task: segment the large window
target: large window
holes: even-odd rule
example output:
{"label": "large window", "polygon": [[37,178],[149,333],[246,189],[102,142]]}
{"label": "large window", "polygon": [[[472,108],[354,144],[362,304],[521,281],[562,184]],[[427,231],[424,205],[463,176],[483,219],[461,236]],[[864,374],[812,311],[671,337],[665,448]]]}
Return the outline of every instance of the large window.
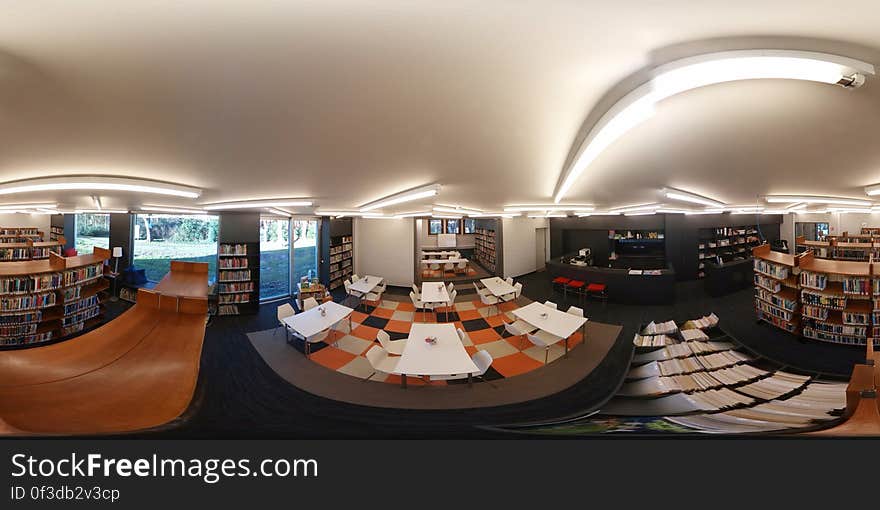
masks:
{"label": "large window", "polygon": [[75,215],[75,248],[79,254],[92,254],[94,245],[105,249],[109,247],[109,235],[110,229],[109,218],[109,214],[90,214],[84,213]]}
{"label": "large window", "polygon": [[318,221],[315,219],[294,219],[291,223],[291,229],[293,241],[294,256],[293,273],[293,281],[295,285],[299,284],[301,277],[306,276],[313,278],[318,278]]}
{"label": "large window", "polygon": [[290,221],[286,219],[273,219],[265,218],[260,221],[260,298],[267,299],[290,295],[290,240],[289,233]]}
{"label": "large window", "polygon": [[159,214],[139,214],[135,216],[133,236],[134,240],[133,254],[135,267],[146,270],[147,280],[158,281],[170,270],[170,260],[180,260],[196,262],[207,262],[209,266],[209,281],[216,281],[218,220],[218,216],[198,215],[189,215],[179,216]]}

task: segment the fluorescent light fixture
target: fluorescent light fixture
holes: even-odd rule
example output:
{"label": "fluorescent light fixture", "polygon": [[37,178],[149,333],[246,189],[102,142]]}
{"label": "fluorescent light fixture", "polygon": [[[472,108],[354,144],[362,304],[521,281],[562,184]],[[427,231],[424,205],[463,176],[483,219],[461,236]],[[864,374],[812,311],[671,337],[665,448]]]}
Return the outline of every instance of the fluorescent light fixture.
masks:
{"label": "fluorescent light fixture", "polygon": [[683,209],[665,208],[660,208],[656,210],[657,213],[674,214],[687,214],[693,211]]}
{"label": "fluorescent light fixture", "polygon": [[825,214],[829,212],[828,209],[816,209],[814,210],[800,210],[794,212],[797,214]]}
{"label": "fluorescent light fixture", "polygon": [[720,214],[728,211],[727,209],[721,208],[716,209],[694,210],[684,213],[687,215],[699,215],[716,214]]}
{"label": "fluorescent light fixture", "polygon": [[461,219],[462,217],[463,216],[436,214],[432,214],[431,218],[440,219]]}
{"label": "fluorescent light fixture", "polygon": [[517,213],[493,212],[483,212],[485,213],[473,214],[468,214],[469,217],[476,218],[502,217],[503,218],[514,218],[522,215]]}
{"label": "fluorescent light fixture", "polygon": [[850,206],[870,206],[874,203],[867,200],[863,200],[844,197],[836,197],[805,195],[768,195],[764,197],[766,202],[771,203],[795,203],[839,205]]}
{"label": "fluorescent light fixture", "polygon": [[75,214],[128,214],[129,212],[128,210],[110,209],[75,209]]}
{"label": "fluorescent light fixture", "polygon": [[528,215],[528,218],[536,219],[541,218],[564,218],[568,216],[566,214],[554,213],[547,213],[545,214],[532,214]]}
{"label": "fluorescent light fixture", "polygon": [[699,204],[710,207],[724,207],[724,203],[695,193],[677,189],[668,188],[663,191],[667,199]]}
{"label": "fluorescent light fixture", "polygon": [[310,200],[287,198],[275,198],[273,199],[268,199],[226,202],[217,202],[202,205],[205,210],[220,210],[243,209],[265,208],[274,207],[310,207],[314,203]]}
{"label": "fluorescent light fixture", "polygon": [[865,193],[870,196],[874,196],[880,194],[880,184],[873,184],[875,185],[866,186],[864,189]]}
{"label": "fluorescent light fixture", "polygon": [[106,176],[72,176],[49,177],[23,180],[0,184],[0,195],[41,191],[73,191],[77,190],[96,191],[127,191],[131,192],[177,196],[187,198],[198,198],[201,194],[201,189],[185,186],[141,179]]}
{"label": "fluorescent light fixture", "polygon": [[720,52],[700,55],[677,60],[655,68],[652,73],[653,78],[624,96],[608,109],[592,128],[580,146],[571,166],[560,177],[554,197],[554,202],[560,202],[587,167],[606,149],[628,131],[651,117],[656,104],[665,99],[686,91],[719,83],[756,79],[794,79],[841,85],[850,88],[857,87],[864,83],[864,75],[874,75],[874,68],[871,64],[853,59],[830,54],[791,50],[758,49]]}
{"label": "fluorescent light fixture", "polygon": [[620,211],[594,211],[592,212],[588,212],[576,213],[576,216],[580,217],[595,216],[608,216],[621,215]]}
{"label": "fluorescent light fixture", "polygon": [[38,204],[6,204],[0,205],[0,211],[11,210],[38,209],[54,209],[58,206],[55,204],[40,203]]}
{"label": "fluorescent light fixture", "polygon": [[850,208],[842,207],[844,208],[836,207],[832,207],[827,209],[828,212],[837,213],[866,213],[877,212],[872,208]]}
{"label": "fluorescent light fixture", "polygon": [[590,204],[535,204],[530,205],[517,205],[505,206],[504,211],[509,213],[510,212],[555,211],[590,212],[594,211],[595,207]]}
{"label": "fluorescent light fixture", "polygon": [[96,209],[101,210],[102,208],[100,197],[96,196],[92,196],[93,203]]}
{"label": "fluorescent light fixture", "polygon": [[288,218],[292,217],[292,214],[286,211],[280,210],[282,209],[272,208],[267,208],[267,211],[273,214]]}
{"label": "fluorescent light fixture", "polygon": [[609,209],[609,212],[614,212],[623,214],[633,212],[648,212],[655,211],[663,207],[661,204],[652,203],[654,204],[640,204],[628,206],[624,206],[612,208]]}
{"label": "fluorescent light fixture", "polygon": [[191,214],[204,215],[208,213],[204,209],[198,208],[192,208],[176,206],[172,206],[152,204],[144,204],[138,208],[138,212],[149,212],[170,213]]}
{"label": "fluorescent light fixture", "polygon": [[332,211],[315,211],[315,214],[319,216],[327,216],[342,217],[346,216],[361,217],[378,217],[385,216],[381,213],[366,213],[358,211],[341,211],[336,210]]}
{"label": "fluorescent light fixture", "polygon": [[651,215],[655,215],[656,211],[653,210],[651,211],[634,212],[624,213],[624,216],[638,216]]}
{"label": "fluorescent light fixture", "polygon": [[392,215],[397,218],[420,217],[429,216],[433,215],[431,211],[422,211],[418,212],[414,212],[402,213]]}
{"label": "fluorescent light fixture", "polygon": [[796,211],[800,210],[805,209],[808,207],[808,203],[795,203],[795,204],[785,207],[785,210],[792,211]]}
{"label": "fluorescent light fixture", "polygon": [[365,212],[384,207],[435,196],[439,193],[440,187],[437,183],[433,185],[425,186],[408,190],[385,197],[366,204],[360,207],[360,212]]}
{"label": "fluorescent light fixture", "polygon": [[479,214],[483,212],[478,209],[466,208],[458,206],[448,206],[441,205],[433,207],[433,211],[438,212],[444,213],[461,214]]}

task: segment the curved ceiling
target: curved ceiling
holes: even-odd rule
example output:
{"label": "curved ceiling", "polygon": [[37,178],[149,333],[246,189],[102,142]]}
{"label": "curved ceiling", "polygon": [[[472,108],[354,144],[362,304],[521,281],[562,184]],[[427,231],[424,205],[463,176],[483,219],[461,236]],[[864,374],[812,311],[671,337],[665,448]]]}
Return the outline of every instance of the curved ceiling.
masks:
{"label": "curved ceiling", "polygon": [[[444,186],[435,201],[498,211],[507,203],[549,202],[572,147],[601,106],[634,86],[644,70],[681,56],[733,48],[774,47],[837,53],[880,65],[880,14],[872,0],[854,0],[843,7],[819,0],[667,2],[540,1],[411,2],[402,0],[313,2],[167,1],[0,2],[0,182],[58,174],[105,174],[148,177],[203,188],[202,201],[311,196],[322,209],[350,209],[392,193],[434,182]],[[876,77],[854,91],[813,83],[773,81],[728,83],[691,91],[663,102],[654,117],[614,144],[589,167],[565,200],[607,206],[657,201],[660,186],[680,187],[731,203],[747,203],[766,193],[864,196],[861,186],[880,182],[880,80]],[[89,196],[31,194],[21,201],[53,200],[90,207]],[[102,196],[105,207],[134,207],[143,199],[133,193]],[[185,205],[188,201],[152,198],[148,202]],[[396,210],[414,210],[419,206],[402,203]]]}

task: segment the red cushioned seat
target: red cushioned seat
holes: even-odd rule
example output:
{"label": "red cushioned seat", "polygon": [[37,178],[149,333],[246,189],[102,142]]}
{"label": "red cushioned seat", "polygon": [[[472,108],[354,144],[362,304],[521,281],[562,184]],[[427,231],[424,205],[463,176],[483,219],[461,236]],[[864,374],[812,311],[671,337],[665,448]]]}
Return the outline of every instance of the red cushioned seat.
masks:
{"label": "red cushioned seat", "polygon": [[570,279],[565,277],[560,276],[555,278],[552,282],[552,283],[556,284],[560,284],[564,285],[569,283],[571,281]]}
{"label": "red cushioned seat", "polygon": [[574,289],[579,289],[585,286],[587,282],[576,280],[572,280],[567,283],[567,287]]}
{"label": "red cushioned seat", "polygon": [[598,293],[603,292],[607,289],[605,284],[595,283],[590,283],[587,287],[587,292],[594,292]]}

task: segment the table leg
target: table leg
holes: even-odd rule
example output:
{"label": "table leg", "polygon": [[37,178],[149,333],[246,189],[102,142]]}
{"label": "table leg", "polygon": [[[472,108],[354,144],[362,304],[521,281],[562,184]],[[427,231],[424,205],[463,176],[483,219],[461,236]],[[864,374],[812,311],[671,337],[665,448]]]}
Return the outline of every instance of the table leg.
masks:
{"label": "table leg", "polygon": [[406,374],[401,374],[401,387],[402,389],[406,389],[407,387],[407,378]]}
{"label": "table leg", "polygon": [[468,386],[471,387],[472,387],[473,383],[473,380],[472,373],[468,373]]}
{"label": "table leg", "polygon": [[568,343],[568,337],[566,337],[564,342],[565,348],[565,350],[564,357],[568,357],[568,350],[569,352]]}

